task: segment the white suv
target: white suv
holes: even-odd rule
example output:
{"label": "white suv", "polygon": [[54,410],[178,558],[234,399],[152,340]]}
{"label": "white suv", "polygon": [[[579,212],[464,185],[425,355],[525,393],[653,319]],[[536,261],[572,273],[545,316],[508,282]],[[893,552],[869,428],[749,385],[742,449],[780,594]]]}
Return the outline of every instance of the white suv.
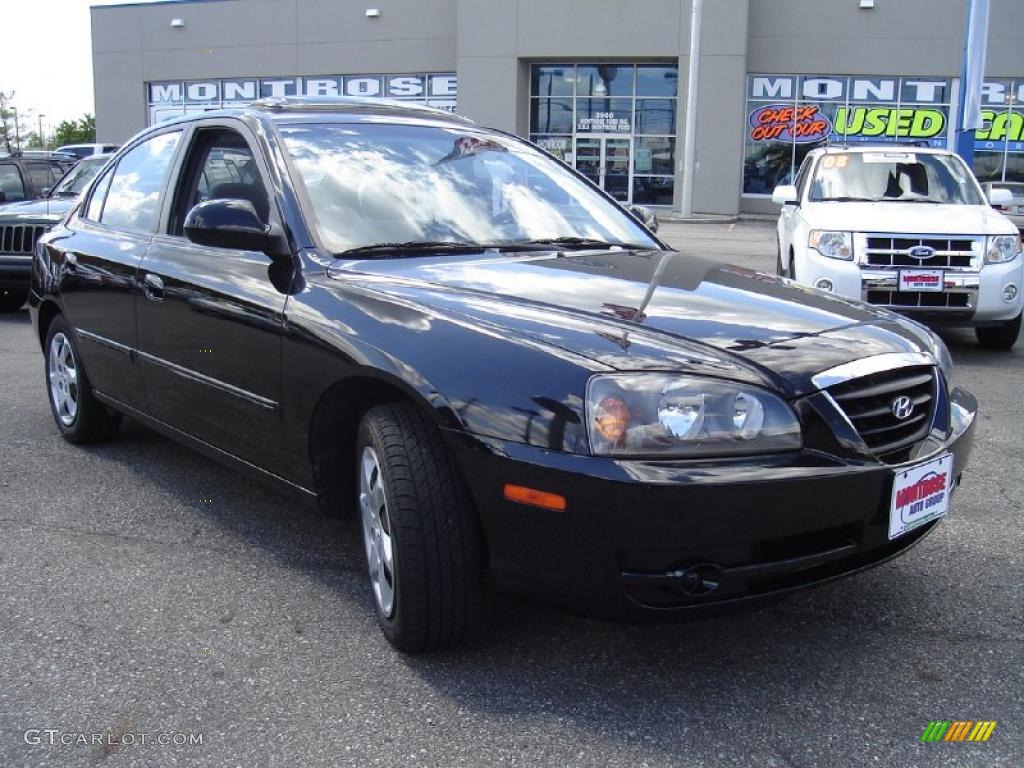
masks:
{"label": "white suv", "polygon": [[1007,202],[1008,192],[996,189],[987,200],[969,167],[948,149],[890,146],[820,147],[807,154],[793,185],[776,187],[772,199],[783,207],[778,221],[778,272],[801,283],[890,309],[927,323],[974,326],[981,345],[996,349],[1011,349],[1018,337],[1024,300],[1024,271],[1019,230],[1011,221],[990,206]]}

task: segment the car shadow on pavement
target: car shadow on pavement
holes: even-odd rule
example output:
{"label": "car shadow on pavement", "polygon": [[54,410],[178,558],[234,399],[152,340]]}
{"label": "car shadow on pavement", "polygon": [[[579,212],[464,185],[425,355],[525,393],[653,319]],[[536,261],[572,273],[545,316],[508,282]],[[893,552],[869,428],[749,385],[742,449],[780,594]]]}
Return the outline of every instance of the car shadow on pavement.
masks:
{"label": "car shadow on pavement", "polygon": [[[830,719],[841,715],[811,710],[826,695],[882,703],[885,685],[908,685],[933,690],[944,674],[929,665],[928,655],[897,647],[907,632],[929,631],[929,619],[922,615],[922,595],[957,590],[912,566],[897,572],[894,564],[805,593],[761,612],[654,626],[591,621],[514,595],[492,594],[482,632],[464,647],[434,656],[404,657],[391,650],[372,626],[372,610],[356,522],[325,519],[319,512],[282,497],[127,419],[121,438],[86,451],[121,464],[193,512],[182,514],[182,533],[197,545],[230,551],[252,552],[319,582],[344,613],[367,617],[358,629],[370,633],[363,638],[450,703],[453,711],[500,719],[531,720],[586,733],[624,749],[635,747],[662,754],[665,761],[678,757],[681,737],[723,743],[742,736],[758,718],[772,731],[803,712]],[[199,488],[216,488],[213,505],[195,503]],[[907,736],[894,725],[894,736]]]}

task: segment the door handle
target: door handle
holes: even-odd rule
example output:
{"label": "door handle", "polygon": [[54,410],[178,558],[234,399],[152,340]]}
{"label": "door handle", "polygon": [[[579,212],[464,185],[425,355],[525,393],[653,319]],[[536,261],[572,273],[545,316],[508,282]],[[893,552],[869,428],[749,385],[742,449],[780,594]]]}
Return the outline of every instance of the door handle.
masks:
{"label": "door handle", "polygon": [[143,283],[144,294],[151,300],[158,301],[163,300],[164,296],[164,284],[161,278],[157,275],[151,273],[147,273],[144,278]]}

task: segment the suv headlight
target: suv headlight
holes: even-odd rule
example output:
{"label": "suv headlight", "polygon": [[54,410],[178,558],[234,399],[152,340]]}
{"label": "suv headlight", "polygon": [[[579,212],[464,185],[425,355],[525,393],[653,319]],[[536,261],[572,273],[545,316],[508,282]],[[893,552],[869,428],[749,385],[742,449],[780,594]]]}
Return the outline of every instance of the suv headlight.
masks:
{"label": "suv headlight", "polygon": [[779,397],[762,389],[716,380],[670,374],[630,373],[593,375],[588,384],[586,408],[591,449],[595,455],[618,456],[692,457],[728,456],[799,450],[802,445],[800,426],[792,409]]}
{"label": "suv headlight", "polygon": [[809,234],[808,246],[817,250],[820,254],[829,258],[844,260],[852,260],[853,256],[852,239],[852,234],[848,232],[813,230]]}
{"label": "suv headlight", "polygon": [[1001,263],[1009,261],[1013,259],[1021,249],[1021,240],[1020,235],[1000,235],[987,237],[985,259],[986,263]]}

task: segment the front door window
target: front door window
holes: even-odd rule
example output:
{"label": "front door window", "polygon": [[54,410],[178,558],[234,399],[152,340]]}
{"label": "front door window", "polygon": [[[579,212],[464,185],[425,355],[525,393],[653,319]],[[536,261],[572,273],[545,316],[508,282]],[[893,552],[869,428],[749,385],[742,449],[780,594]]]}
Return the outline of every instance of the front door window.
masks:
{"label": "front door window", "polygon": [[619,201],[630,202],[631,185],[630,181],[631,171],[632,139],[620,137],[589,136],[576,138],[575,163],[576,169]]}

